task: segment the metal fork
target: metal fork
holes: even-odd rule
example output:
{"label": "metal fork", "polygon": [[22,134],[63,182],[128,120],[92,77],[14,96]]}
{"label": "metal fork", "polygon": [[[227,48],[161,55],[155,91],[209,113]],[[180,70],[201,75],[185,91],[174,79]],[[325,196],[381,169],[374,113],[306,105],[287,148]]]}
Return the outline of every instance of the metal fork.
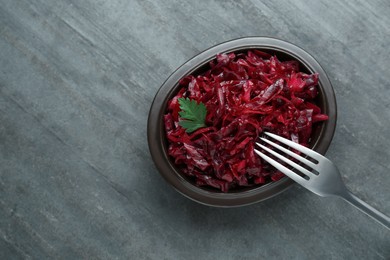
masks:
{"label": "metal fork", "polygon": [[[318,153],[301,145],[274,134],[266,132],[265,134],[285,145],[307,155],[318,162],[311,161],[276,143],[266,138],[259,138],[265,143],[278,150],[279,152],[273,150],[260,143],[256,143],[260,148],[289,165],[292,168],[288,168],[257,149],[254,150],[258,155],[277,169],[304,187],[316,194],[323,197],[332,196],[340,197],[348,202],[390,230],[390,218],[372,207],[351,193],[346,187],[342,180],[338,169],[331,161]],[[298,164],[279,153],[282,152],[294,158],[301,163]],[[302,176],[293,171],[293,169],[301,173]],[[313,170],[308,170],[308,167]]]}

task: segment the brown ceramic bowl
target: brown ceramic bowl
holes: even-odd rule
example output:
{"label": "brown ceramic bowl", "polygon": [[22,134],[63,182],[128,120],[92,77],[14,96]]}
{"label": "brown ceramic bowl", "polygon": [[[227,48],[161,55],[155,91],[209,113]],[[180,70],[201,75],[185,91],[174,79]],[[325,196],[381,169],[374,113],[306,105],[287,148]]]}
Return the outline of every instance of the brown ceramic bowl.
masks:
{"label": "brown ceramic bowl", "polygon": [[206,50],[189,60],[180,67],[165,81],[156,94],[149,113],[147,134],[148,138],[149,148],[153,159],[160,173],[176,190],[185,196],[193,200],[206,205],[224,207],[242,206],[265,200],[278,194],[290,187],[294,182],[286,176],[278,181],[261,186],[244,189],[235,190],[225,193],[209,188],[196,186],[183,174],[175,166],[167,154],[167,149],[168,145],[165,134],[163,116],[166,112],[167,107],[167,103],[178,91],[180,87],[178,83],[180,79],[189,74],[198,74],[208,69],[209,63],[219,53],[236,52],[240,52],[252,49],[258,49],[265,52],[276,55],[280,60],[295,60],[300,61],[300,70],[310,73],[319,73],[319,94],[317,98],[316,103],[329,118],[327,121],[316,125],[313,131],[310,147],[321,154],[325,153],[333,137],[336,125],[336,120],[337,112],[335,95],[331,84],[325,72],[318,62],[309,54],[302,49],[290,43],[273,38],[263,37],[248,37],[234,40],[223,43]]}

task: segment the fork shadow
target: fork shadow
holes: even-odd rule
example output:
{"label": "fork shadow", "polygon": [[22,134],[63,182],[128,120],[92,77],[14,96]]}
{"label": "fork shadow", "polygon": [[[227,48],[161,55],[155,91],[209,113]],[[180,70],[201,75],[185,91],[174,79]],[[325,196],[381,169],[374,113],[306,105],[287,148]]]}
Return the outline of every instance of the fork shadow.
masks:
{"label": "fork shadow", "polygon": [[[264,236],[275,236],[276,233],[283,234],[285,238],[294,239],[296,236],[305,241],[310,238],[318,239],[318,234],[322,233],[332,237],[340,236],[340,239],[351,238],[363,241],[367,239],[362,234],[362,232],[371,233],[374,238],[377,232],[381,233],[380,226],[368,219],[364,219],[365,216],[360,216],[360,212],[354,212],[343,200],[336,198],[323,198],[315,195],[298,185],[293,185],[292,187],[277,196],[261,202],[247,206],[230,208],[219,208],[202,205],[177,194],[172,194],[175,198],[175,207],[167,207],[163,209],[164,213],[168,217],[165,221],[178,229],[187,229],[191,226],[200,231],[215,233],[228,233],[237,235],[244,234],[248,232]],[[356,224],[356,219],[351,221],[355,214],[359,216],[362,222],[362,226]],[[316,230],[317,234],[312,236],[312,230]]]}

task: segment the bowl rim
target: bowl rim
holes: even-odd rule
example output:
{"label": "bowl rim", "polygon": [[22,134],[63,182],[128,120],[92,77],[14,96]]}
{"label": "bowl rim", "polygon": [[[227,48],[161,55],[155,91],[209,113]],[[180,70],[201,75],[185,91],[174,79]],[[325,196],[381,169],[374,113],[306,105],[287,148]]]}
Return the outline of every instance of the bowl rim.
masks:
{"label": "bowl rim", "polygon": [[290,179],[285,177],[278,181],[266,184],[246,191],[226,193],[209,191],[196,186],[188,182],[174,167],[171,163],[166,152],[164,141],[165,132],[163,126],[163,115],[165,114],[168,98],[173,92],[177,90],[178,82],[181,78],[194,72],[215,58],[216,54],[234,52],[251,49],[257,49],[275,51],[287,54],[301,63],[312,73],[316,72],[319,73],[319,88],[322,93],[321,98],[325,108],[323,112],[327,114],[330,118],[323,124],[318,138],[311,148],[324,155],[331,142],[335,131],[337,118],[337,107],[335,94],[331,83],[325,71],[314,57],[301,48],[289,42],[275,38],[267,37],[252,36],[235,39],[218,44],[201,52],[187,61],[179,67],[166,79],[157,92],[154,98],[149,112],[147,126],[147,136],[149,149],[153,160],[158,170],[165,180],[169,183],[181,194],[199,203],[210,206],[221,207],[234,207],[247,205],[259,202],[277,195],[289,188],[294,182]]}

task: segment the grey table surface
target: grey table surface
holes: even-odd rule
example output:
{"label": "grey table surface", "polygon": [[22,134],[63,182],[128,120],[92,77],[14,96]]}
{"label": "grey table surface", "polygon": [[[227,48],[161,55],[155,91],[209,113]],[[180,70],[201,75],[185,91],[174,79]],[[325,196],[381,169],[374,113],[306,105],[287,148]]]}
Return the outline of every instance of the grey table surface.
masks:
{"label": "grey table surface", "polygon": [[146,124],[149,109],[157,89],[177,67],[201,51],[223,41],[245,36],[273,36],[292,42],[312,53],[326,70],[335,88],[338,104],[338,123],[333,142],[326,155],[338,165],[349,190],[390,216],[390,58],[390,4],[388,0],[356,1],[149,1],[138,0],[96,1],[0,0],[0,259],[390,259],[390,233],[356,209],[336,198],[321,198],[296,185],[280,195],[269,200],[249,206],[230,209],[213,208],[198,204],[180,195],[161,178],[150,157],[146,136]]}

